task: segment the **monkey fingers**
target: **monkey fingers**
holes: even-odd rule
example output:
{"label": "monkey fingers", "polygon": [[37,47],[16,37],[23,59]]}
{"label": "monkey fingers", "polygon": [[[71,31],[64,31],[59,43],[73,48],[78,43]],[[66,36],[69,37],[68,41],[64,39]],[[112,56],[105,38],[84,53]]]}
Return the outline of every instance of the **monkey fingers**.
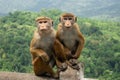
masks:
{"label": "monkey fingers", "polygon": [[68,65],[72,68],[78,70],[80,69],[79,65],[77,64],[72,65],[72,64],[69,63]]}
{"label": "monkey fingers", "polygon": [[59,80],[59,73],[56,73],[53,75],[52,76],[55,80]]}
{"label": "monkey fingers", "polygon": [[43,61],[47,63],[49,62],[49,56],[47,54],[43,54],[40,56]]}
{"label": "monkey fingers", "polygon": [[77,55],[73,55],[74,60],[75,59],[78,59],[80,57]]}
{"label": "monkey fingers", "polygon": [[79,63],[76,59],[70,59],[69,62],[73,65],[75,65]]}
{"label": "monkey fingers", "polygon": [[72,58],[73,55],[72,55],[70,50],[66,50],[65,48],[65,54],[66,54],[68,59]]}
{"label": "monkey fingers", "polygon": [[79,62],[75,59],[70,59],[69,62],[70,64],[68,65],[74,69],[79,70],[80,68],[78,64]]}
{"label": "monkey fingers", "polygon": [[40,58],[39,57],[35,58],[32,62],[32,65],[34,65],[34,63]]}
{"label": "monkey fingers", "polygon": [[62,63],[59,67],[58,65],[58,71],[60,72],[61,71],[65,71],[67,68],[67,64],[66,63]]}
{"label": "monkey fingers", "polygon": [[78,64],[70,66],[74,69],[79,70],[80,70],[80,68]]}

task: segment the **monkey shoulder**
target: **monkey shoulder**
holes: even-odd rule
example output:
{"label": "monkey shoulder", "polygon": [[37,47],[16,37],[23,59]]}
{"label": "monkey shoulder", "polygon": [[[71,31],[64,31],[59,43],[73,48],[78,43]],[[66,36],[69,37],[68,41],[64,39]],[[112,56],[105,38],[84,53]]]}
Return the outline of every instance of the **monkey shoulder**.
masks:
{"label": "monkey shoulder", "polygon": [[63,30],[62,27],[63,25],[60,23],[59,22],[57,29],[59,31]]}
{"label": "monkey shoulder", "polygon": [[56,30],[52,28],[52,31],[51,36],[55,37],[56,35]]}
{"label": "monkey shoulder", "polygon": [[36,29],[34,32],[33,38],[36,39],[36,40],[41,38],[41,37]]}
{"label": "monkey shoulder", "polygon": [[62,23],[60,23],[59,22],[58,27],[62,27]]}

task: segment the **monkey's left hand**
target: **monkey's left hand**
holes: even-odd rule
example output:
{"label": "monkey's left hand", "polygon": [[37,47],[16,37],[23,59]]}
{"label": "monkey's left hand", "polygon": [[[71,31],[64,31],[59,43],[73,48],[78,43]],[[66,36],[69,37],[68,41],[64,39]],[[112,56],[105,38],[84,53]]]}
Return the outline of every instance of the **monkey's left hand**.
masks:
{"label": "monkey's left hand", "polygon": [[61,71],[65,71],[67,68],[67,64],[65,62],[63,63],[59,66],[58,67],[58,71],[60,72]]}
{"label": "monkey's left hand", "polygon": [[47,63],[49,62],[49,57],[45,52],[44,54],[40,54],[42,55],[40,56],[43,61]]}
{"label": "monkey's left hand", "polygon": [[78,64],[79,62],[78,63],[77,59],[70,59],[69,62],[70,62],[70,66],[74,69],[79,70],[80,68]]}
{"label": "monkey's left hand", "polygon": [[72,58],[73,56],[70,50],[66,48],[65,49],[65,54],[66,54],[68,58]]}
{"label": "monkey's left hand", "polygon": [[74,59],[78,59],[79,57],[79,56],[75,54],[76,55],[72,55],[72,56]]}

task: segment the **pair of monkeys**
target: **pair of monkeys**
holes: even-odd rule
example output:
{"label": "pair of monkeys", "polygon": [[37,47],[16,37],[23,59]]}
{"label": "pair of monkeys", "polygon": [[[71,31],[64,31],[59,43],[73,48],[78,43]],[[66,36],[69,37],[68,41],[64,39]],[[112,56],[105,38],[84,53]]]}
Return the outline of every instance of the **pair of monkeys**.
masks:
{"label": "pair of monkeys", "polygon": [[[36,20],[37,28],[34,33],[33,39],[31,40],[30,47],[30,51],[32,55],[32,62],[35,74],[35,75],[39,76],[44,75],[49,75],[54,78],[59,78],[59,72],[62,71],[66,70],[68,65],[74,69],[80,70],[79,69],[78,62],[77,60],[79,57],[82,50],[84,46],[84,42],[85,42],[84,38],[81,32],[80,32],[78,24],[76,23],[77,19],[77,18],[74,14],[70,13],[65,13],[61,15],[59,21],[61,22],[58,25],[57,33],[53,28],[53,23],[52,19],[51,19],[47,17],[38,17]],[[56,73],[53,69],[53,68],[56,64],[57,68],[57,70]]]}

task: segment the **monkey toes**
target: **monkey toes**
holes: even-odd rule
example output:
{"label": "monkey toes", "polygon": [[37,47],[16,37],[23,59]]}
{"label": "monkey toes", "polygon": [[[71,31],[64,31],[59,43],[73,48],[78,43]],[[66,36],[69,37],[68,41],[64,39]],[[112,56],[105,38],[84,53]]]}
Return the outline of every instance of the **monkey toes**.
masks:
{"label": "monkey toes", "polygon": [[56,73],[52,76],[54,79],[59,79],[59,75],[60,74]]}
{"label": "monkey toes", "polygon": [[67,68],[67,64],[66,63],[62,63],[61,66],[58,67],[58,71],[60,72],[61,71],[65,71]]}
{"label": "monkey toes", "polygon": [[75,59],[70,59],[69,62],[70,62],[70,66],[74,69],[79,70],[80,68],[78,64],[79,62]]}
{"label": "monkey toes", "polygon": [[79,63],[76,59],[70,59],[69,62],[73,65],[75,65]]}
{"label": "monkey toes", "polygon": [[70,66],[74,69],[79,70],[80,70],[80,68],[78,64]]}

